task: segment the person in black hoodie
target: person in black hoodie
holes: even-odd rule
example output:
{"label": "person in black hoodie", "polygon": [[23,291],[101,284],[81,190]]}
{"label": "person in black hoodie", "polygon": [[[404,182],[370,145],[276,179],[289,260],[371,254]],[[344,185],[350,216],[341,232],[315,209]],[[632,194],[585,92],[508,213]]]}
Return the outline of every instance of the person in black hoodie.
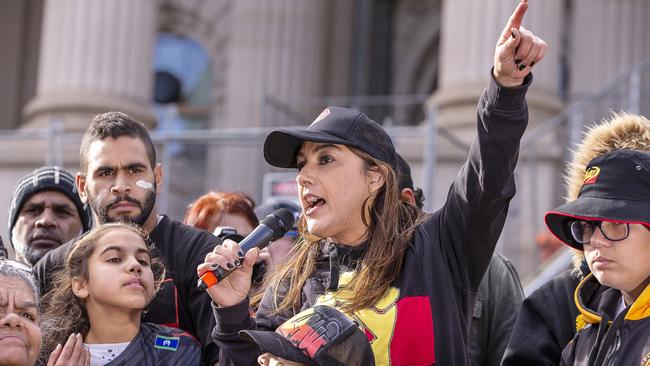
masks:
{"label": "person in black hoodie", "polygon": [[[468,365],[467,337],[475,295],[489,262],[504,223],[509,202],[515,192],[513,172],[518,158],[519,142],[527,123],[526,91],[532,79],[530,65],[541,60],[546,50],[544,42],[520,26],[528,3],[522,0],[509,20],[497,44],[490,84],[480,99],[477,116],[478,137],[471,146],[469,157],[452,185],[445,205],[433,214],[421,216],[415,206],[400,201],[396,167],[396,152],[390,137],[381,126],[360,112],[340,107],[327,107],[308,128],[272,131],[264,141],[265,160],[276,167],[296,168],[299,196],[303,212],[299,224],[302,239],[296,244],[287,263],[279,268],[266,291],[255,320],[249,316],[247,295],[251,280],[251,268],[259,252],[256,248],[244,254],[237,243],[227,240],[206,256],[205,262],[196,269],[199,275],[216,268],[240,267],[207,291],[214,301],[214,314],[218,322],[212,336],[231,363],[243,365],[274,363],[278,357],[305,363],[286,348],[270,347],[253,340],[262,338],[258,332],[266,332],[266,338],[279,337],[300,349],[304,356],[316,361],[326,352],[343,364],[349,364],[357,347],[348,347],[346,352],[330,352],[328,329],[306,321],[320,305],[336,308],[354,320],[366,336],[376,364],[417,364]],[[286,322],[297,326],[299,331],[286,333]],[[240,339],[239,331],[249,332]]]}
{"label": "person in black hoodie", "polygon": [[582,187],[577,199],[548,212],[545,217],[546,225],[556,237],[577,250],[583,250],[586,261],[592,273],[586,276],[575,290],[575,303],[580,313],[576,321],[578,332],[572,341],[562,351],[561,365],[646,365],[650,359],[650,247],[650,152],[621,149],[594,158],[586,167]]}
{"label": "person in black hoodie", "polygon": [[[80,149],[81,170],[76,177],[77,189],[83,202],[90,204],[96,223],[119,222],[133,223],[141,227],[148,233],[156,248],[155,254],[162,259],[168,275],[144,316],[144,321],[182,329],[193,335],[201,342],[203,362],[213,364],[218,360],[219,351],[209,335],[214,324],[209,298],[195,286],[198,279],[195,272],[187,269],[196,267],[203,260],[201,259],[222,241],[207,232],[183,224],[158,213],[155,202],[162,187],[163,174],[161,165],[156,162],[155,149],[148,132],[141,123],[121,112],[110,112],[95,116],[83,137]],[[42,293],[46,294],[51,287],[54,273],[63,268],[67,256],[74,244],[74,240],[47,253],[34,267]]]}
{"label": "person in black hoodie", "polygon": [[[503,366],[518,365],[559,365],[562,351],[576,334],[576,318],[580,314],[574,300],[574,293],[577,286],[584,277],[590,273],[582,251],[573,250],[573,268],[567,270],[532,293],[525,299],[520,309],[502,362]],[[610,118],[592,127],[575,150],[574,157],[567,167],[566,181],[568,202],[576,200],[582,185],[587,164],[597,156],[621,149],[628,149],[650,151],[650,120],[640,116],[629,114],[616,114]]]}

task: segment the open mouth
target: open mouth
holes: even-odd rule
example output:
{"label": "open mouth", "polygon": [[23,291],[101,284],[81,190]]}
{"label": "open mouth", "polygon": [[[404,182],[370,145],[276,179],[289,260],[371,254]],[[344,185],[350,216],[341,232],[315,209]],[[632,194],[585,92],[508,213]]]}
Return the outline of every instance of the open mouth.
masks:
{"label": "open mouth", "polygon": [[315,210],[324,205],[326,202],[325,200],[317,196],[312,194],[308,194],[303,197],[303,199],[306,205],[305,206],[305,213],[308,215],[314,211]]}

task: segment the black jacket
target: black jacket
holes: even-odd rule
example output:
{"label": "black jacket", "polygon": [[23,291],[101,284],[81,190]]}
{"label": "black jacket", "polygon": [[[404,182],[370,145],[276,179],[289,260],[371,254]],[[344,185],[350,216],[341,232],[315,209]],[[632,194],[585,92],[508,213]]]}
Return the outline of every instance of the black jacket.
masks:
{"label": "black jacket", "polygon": [[579,278],[570,270],[566,270],[559,276],[543,285],[524,300],[518,314],[516,322],[511,334],[502,363],[503,366],[534,365],[559,365],[562,351],[575,335],[575,324],[576,318],[579,313],[573,300],[574,291],[579,282]]}
{"label": "black jacket", "polygon": [[519,277],[512,263],[506,258],[495,252],[491,260],[487,271],[481,282],[474,306],[469,338],[469,351],[470,361],[473,366],[499,366],[516,319],[516,315],[524,297],[523,291]]}
{"label": "black jacket", "polygon": [[[493,80],[479,102],[477,123],[478,137],[471,146],[468,160],[462,167],[449,192],[445,205],[427,218],[415,231],[411,247],[407,250],[400,275],[376,306],[353,315],[371,341],[376,364],[411,365],[437,364],[442,365],[468,365],[467,338],[475,296],[482,278],[486,270],[505,221],[509,201],[515,193],[514,170],[518,157],[519,141],[526,127],[528,117],[525,94],[532,77],[528,77],[524,86],[510,89],[501,87]],[[275,314],[272,288],[268,288],[254,320],[248,315],[248,300],[230,307],[214,309],[217,325],[213,333],[214,339],[231,361],[238,365],[254,365],[259,354],[257,347],[239,339],[238,330],[259,328],[273,331],[294,313]],[[323,296],[336,276],[330,274],[329,259],[331,251],[327,242],[322,242],[316,270],[302,289],[302,310],[319,303],[334,306],[345,297],[344,286],[354,278],[355,258],[363,255],[363,248],[353,249],[336,245],[340,274],[337,287],[340,291]],[[281,283],[278,289],[279,297],[287,289]]]}
{"label": "black jacket", "polygon": [[[152,301],[142,321],[183,329],[196,337],[203,345],[203,359],[213,365],[218,359],[218,349],[210,337],[210,333],[215,323],[211,308],[209,296],[195,287],[198,280],[196,272],[197,265],[202,263],[206,255],[217,245],[221,243],[220,239],[205,231],[191,227],[163,216],[149,236],[155,245],[159,257],[163,260],[166,271],[166,278],[161,288]],[[49,291],[53,272],[62,268],[73,243],[79,239],[75,239],[49,252],[35,265],[34,269],[42,293]]]}
{"label": "black jacket", "polygon": [[580,314],[577,320],[578,332],[562,353],[562,360],[561,365],[599,366],[604,365],[648,365],[650,361],[650,285],[648,285],[635,301],[624,309],[620,314],[616,315],[616,308],[622,296],[619,290],[601,285],[591,273],[576,287],[575,300]]}
{"label": "black jacket", "polygon": [[137,335],[129,344],[126,349],[110,362],[104,366],[174,366],[178,365],[189,366],[195,366],[200,364],[201,356],[201,344],[191,335],[177,329],[149,323],[142,323],[139,331]]}

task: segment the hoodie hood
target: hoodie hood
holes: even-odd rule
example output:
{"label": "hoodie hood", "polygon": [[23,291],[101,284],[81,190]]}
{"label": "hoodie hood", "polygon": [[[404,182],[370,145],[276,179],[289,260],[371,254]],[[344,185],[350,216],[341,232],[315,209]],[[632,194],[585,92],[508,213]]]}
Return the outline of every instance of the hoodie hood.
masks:
{"label": "hoodie hood", "polygon": [[[621,297],[621,291],[601,285],[591,272],[584,278],[576,288],[574,298],[576,306],[580,313],[576,320],[576,326],[577,332],[587,324],[599,324],[605,315],[607,320],[610,324],[615,316],[616,309]],[[629,308],[624,319],[633,321],[640,320],[650,317],[650,285],[648,285]]]}
{"label": "hoodie hood", "polygon": [[[577,198],[584,181],[585,170],[589,162],[596,157],[616,150],[625,149],[644,151],[650,151],[650,120],[638,115],[623,113],[618,113],[588,129],[580,144],[574,149],[572,161],[568,165],[565,176],[565,181],[567,188],[566,202],[573,201]],[[574,272],[580,273],[580,267],[584,259],[583,251],[573,250],[573,262]]]}

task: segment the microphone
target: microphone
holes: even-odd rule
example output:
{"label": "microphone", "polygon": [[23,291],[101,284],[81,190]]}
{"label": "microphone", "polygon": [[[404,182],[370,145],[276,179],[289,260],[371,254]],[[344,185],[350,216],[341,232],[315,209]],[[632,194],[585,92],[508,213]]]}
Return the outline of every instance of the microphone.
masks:
{"label": "microphone", "polygon": [[[281,208],[266,216],[258,226],[247,236],[239,243],[242,251],[245,253],[251,249],[256,248],[263,249],[271,242],[279,239],[285,235],[293,226],[295,221],[294,215],[289,209]],[[215,285],[221,281],[236,269],[228,270],[219,267],[213,271],[208,271],[201,276],[197,284],[198,289],[204,290]]]}

